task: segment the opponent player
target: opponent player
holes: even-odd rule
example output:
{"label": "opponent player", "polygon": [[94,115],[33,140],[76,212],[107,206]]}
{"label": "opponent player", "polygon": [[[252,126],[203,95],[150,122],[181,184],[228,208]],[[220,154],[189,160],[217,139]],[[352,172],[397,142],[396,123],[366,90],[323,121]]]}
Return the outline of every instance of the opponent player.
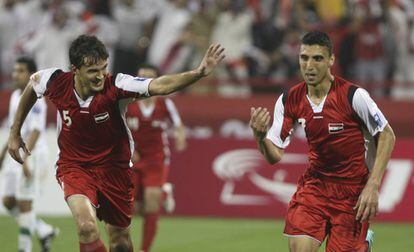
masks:
{"label": "opponent player", "polygon": [[308,140],[310,166],[299,180],[297,189],[289,205],[284,233],[289,237],[289,246],[291,251],[316,251],[327,236],[326,251],[369,251],[371,245],[366,242],[369,220],[375,216],[378,210],[378,190],[386,167],[391,155],[395,141],[394,133],[384,116],[365,90],[345,80],[331,74],[330,69],[334,62],[332,51],[332,44],[327,34],[315,31],[307,33],[302,40],[299,57],[300,68],[305,81],[294,86],[279,97],[275,105],[273,123],[269,130],[270,114],[265,108],[252,108],[250,124],[256,139],[259,149],[269,163],[273,164],[281,160],[285,149],[289,144],[295,124],[303,126]]}
{"label": "opponent player", "polygon": [[57,164],[57,178],[65,194],[65,198],[77,225],[80,251],[107,251],[99,236],[96,217],[105,222],[106,230],[109,236],[110,251],[133,251],[129,232],[133,203],[133,185],[131,179],[130,159],[134,148],[130,132],[126,126],[125,115],[126,105],[136,99],[154,95],[166,95],[192,84],[210,73],[224,57],[223,48],[218,44],[210,46],[197,69],[179,74],[167,75],[152,79],[131,76],[119,73],[115,77],[107,73],[108,53],[102,42],[94,36],[81,35],[70,44],[69,55],[72,71],[67,72],[54,68],[40,71],[31,76],[29,84],[24,91],[9,135],[9,152],[14,159],[22,163],[20,148],[26,153],[30,153],[20,135],[21,128],[26,116],[38,97],[47,96],[51,102],[55,104],[59,113],[59,127],[58,146],[60,150]]}
{"label": "opponent player", "polygon": [[[184,150],[186,146],[185,130],[175,106],[171,99],[165,98],[150,97],[150,98],[137,101],[128,105],[127,122],[135,143],[135,151],[132,160],[134,163],[134,182],[136,189],[136,193],[135,198],[138,203],[138,210],[144,217],[141,247],[141,251],[147,252],[149,251],[157,230],[157,223],[159,218],[161,203],[163,200],[163,192],[162,188],[167,180],[169,169],[170,153],[168,145],[167,132],[172,123],[174,131],[176,149],[180,151]],[[145,67],[138,70],[138,76],[149,78],[156,78],[158,74],[156,69],[152,67]]]}
{"label": "opponent player", "polygon": [[[34,153],[30,158],[25,157],[24,162],[22,165],[10,158],[6,159],[7,144],[5,145],[0,154],[0,171],[4,166],[3,197],[3,204],[9,212],[16,220],[19,226],[18,243],[18,250],[26,252],[32,250],[32,236],[35,232],[39,239],[42,251],[49,251],[51,242],[57,234],[58,230],[49,225],[39,218],[37,218],[33,209],[33,203],[37,190],[38,185],[37,181],[40,169],[45,169],[48,153],[44,139],[46,120],[46,112],[47,108],[44,99],[39,99],[34,105],[28,114],[26,122],[23,124],[21,133],[23,138],[27,143],[27,148]],[[8,125],[10,127],[12,123],[22,92],[28,83],[31,74],[37,71],[35,62],[30,58],[22,57],[17,59],[14,65],[12,75],[12,79],[17,89],[12,93],[9,104]]]}

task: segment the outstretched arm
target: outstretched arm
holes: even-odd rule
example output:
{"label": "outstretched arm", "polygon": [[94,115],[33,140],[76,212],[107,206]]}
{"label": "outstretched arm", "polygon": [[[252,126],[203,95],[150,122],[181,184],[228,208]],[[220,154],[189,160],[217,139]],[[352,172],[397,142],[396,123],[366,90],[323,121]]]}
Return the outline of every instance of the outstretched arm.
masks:
{"label": "outstretched arm", "polygon": [[30,155],[30,151],[27,149],[25,144],[22,139],[20,134],[21,128],[26,117],[29,112],[37,100],[37,96],[32,86],[32,79],[25,89],[20,100],[12,126],[10,132],[8,142],[8,150],[13,159],[22,164],[24,162],[19,152],[19,149],[22,148],[26,155]]}
{"label": "outstretched arm", "polygon": [[262,107],[257,108],[251,107],[251,117],[249,125],[253,131],[259,150],[270,164],[274,164],[280,161],[284,153],[283,149],[278,147],[272,143],[269,139],[265,139],[270,126],[270,116],[269,111],[265,108],[260,108]]}
{"label": "outstretched arm", "polygon": [[225,56],[224,53],[224,49],[221,45],[217,44],[212,44],[208,49],[198,68],[191,71],[176,74],[166,75],[156,78],[152,80],[149,86],[149,91],[150,95],[165,95],[169,94],[186,87],[194,83],[200,79],[210,74],[218,64],[222,61]]}

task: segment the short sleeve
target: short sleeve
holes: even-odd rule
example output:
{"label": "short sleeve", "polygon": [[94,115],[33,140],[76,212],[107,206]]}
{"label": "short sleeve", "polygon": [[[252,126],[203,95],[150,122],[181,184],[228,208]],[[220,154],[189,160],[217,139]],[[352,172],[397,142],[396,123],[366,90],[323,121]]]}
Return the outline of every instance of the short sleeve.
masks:
{"label": "short sleeve", "polygon": [[125,74],[120,73],[116,75],[115,81],[115,85],[118,89],[118,99],[135,98],[146,96],[150,96],[149,91],[149,85],[152,80],[152,78],[133,77],[133,76]]}
{"label": "short sleeve", "polygon": [[291,136],[293,132],[293,119],[286,115],[284,106],[283,101],[283,93],[276,102],[274,110],[273,123],[267,134],[266,138],[273,142],[277,147],[284,149],[290,144]]}
{"label": "short sleeve", "polygon": [[169,113],[171,121],[172,121],[174,126],[177,127],[181,125],[182,124],[180,116],[172,100],[167,98],[166,100],[165,98],[166,107]]}
{"label": "short sleeve", "polygon": [[47,89],[48,83],[50,79],[55,72],[59,70],[58,68],[48,68],[50,69],[41,70],[31,75],[30,80],[30,81],[37,96],[39,98],[43,97]]}
{"label": "short sleeve", "polygon": [[383,114],[380,110],[377,105],[372,99],[366,90],[362,89],[363,88],[358,88],[355,92],[352,102],[352,106],[354,110],[365,124],[368,130],[372,136],[375,136],[378,132],[382,132],[385,127],[388,123],[388,122]]}

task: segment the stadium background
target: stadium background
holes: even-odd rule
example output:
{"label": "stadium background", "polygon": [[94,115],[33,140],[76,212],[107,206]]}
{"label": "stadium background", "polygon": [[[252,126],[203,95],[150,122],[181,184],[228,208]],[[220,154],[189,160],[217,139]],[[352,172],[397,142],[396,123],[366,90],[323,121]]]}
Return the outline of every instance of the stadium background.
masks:
{"label": "stadium background", "polygon": [[[23,54],[35,57],[41,68],[55,66],[67,69],[67,42],[82,31],[100,36],[109,48],[113,61],[111,71],[133,73],[140,63],[147,62],[156,65],[165,73],[180,71],[192,68],[209,41],[222,43],[229,51],[228,58],[214,76],[173,97],[187,127],[190,147],[183,153],[173,153],[170,181],[175,184],[176,212],[171,216],[165,216],[160,223],[160,232],[152,251],[286,251],[286,241],[281,235],[286,204],[295,187],[298,176],[306,167],[306,145],[303,134],[298,132],[282,163],[275,166],[267,165],[257,152],[248,125],[250,106],[265,106],[271,110],[278,95],[299,79],[296,57],[300,35],[307,30],[317,28],[326,30],[333,38],[337,58],[334,73],[352,80],[369,90],[395,130],[397,144],[380,190],[380,213],[373,226],[376,233],[375,251],[412,251],[414,230],[414,175],[413,170],[414,150],[414,79],[413,74],[414,55],[413,2],[401,0],[389,1],[374,0],[290,1],[243,1],[239,0],[221,1],[144,1],[24,1],[2,0],[0,10],[0,122],[3,126],[0,132],[0,144],[4,144],[7,138],[6,118],[9,96],[11,92],[10,70],[16,57]],[[50,155],[46,176],[40,181],[42,188],[35,206],[38,213],[60,227],[62,232],[54,247],[55,251],[74,251],[70,246],[76,242],[74,227],[60,189],[54,179],[54,163],[56,152],[55,109],[49,105],[47,137]],[[12,219],[4,215],[4,209],[0,206],[0,251],[15,251],[17,230]],[[134,242],[137,247],[140,233],[138,216],[134,221]]]}

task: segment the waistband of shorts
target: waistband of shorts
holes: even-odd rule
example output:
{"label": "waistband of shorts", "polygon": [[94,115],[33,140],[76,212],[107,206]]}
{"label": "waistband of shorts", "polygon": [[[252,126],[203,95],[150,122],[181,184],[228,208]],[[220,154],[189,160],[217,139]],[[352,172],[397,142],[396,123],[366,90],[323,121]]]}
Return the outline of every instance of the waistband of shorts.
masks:
{"label": "waistband of shorts", "polygon": [[362,185],[366,183],[368,179],[368,177],[367,176],[359,178],[346,178],[330,176],[325,175],[317,171],[309,169],[307,172],[308,175],[314,178],[317,178],[327,182],[345,184],[358,185]]}

